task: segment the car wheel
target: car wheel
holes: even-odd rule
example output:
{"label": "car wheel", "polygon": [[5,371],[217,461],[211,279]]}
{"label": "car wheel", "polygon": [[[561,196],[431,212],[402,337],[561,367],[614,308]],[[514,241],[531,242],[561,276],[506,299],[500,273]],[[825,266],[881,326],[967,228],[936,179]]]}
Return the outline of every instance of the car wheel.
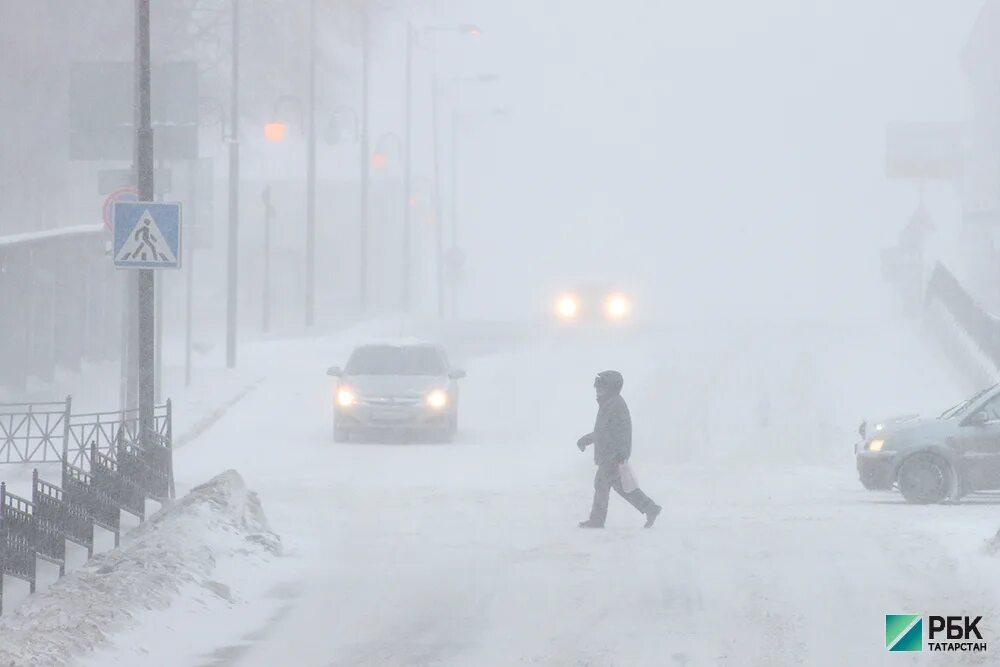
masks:
{"label": "car wheel", "polygon": [[913,455],[904,461],[900,467],[897,478],[900,491],[906,501],[910,503],[921,504],[939,503],[947,498],[951,484],[952,472],[950,464],[940,456],[926,452]]}

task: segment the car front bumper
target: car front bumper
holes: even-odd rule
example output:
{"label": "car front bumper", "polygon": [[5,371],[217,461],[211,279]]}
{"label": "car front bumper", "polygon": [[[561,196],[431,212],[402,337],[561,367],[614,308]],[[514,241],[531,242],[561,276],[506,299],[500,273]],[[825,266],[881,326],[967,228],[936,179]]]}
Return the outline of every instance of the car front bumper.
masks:
{"label": "car front bumper", "polygon": [[872,452],[862,450],[856,452],[856,464],[859,478],[865,488],[871,490],[887,490],[892,488],[895,481],[896,470],[894,453]]}
{"label": "car front bumper", "polygon": [[423,405],[400,407],[380,407],[364,405],[356,405],[347,408],[339,407],[335,408],[335,422],[338,429],[355,432],[376,432],[403,433],[428,432],[446,430],[454,422],[454,410],[434,410]]}

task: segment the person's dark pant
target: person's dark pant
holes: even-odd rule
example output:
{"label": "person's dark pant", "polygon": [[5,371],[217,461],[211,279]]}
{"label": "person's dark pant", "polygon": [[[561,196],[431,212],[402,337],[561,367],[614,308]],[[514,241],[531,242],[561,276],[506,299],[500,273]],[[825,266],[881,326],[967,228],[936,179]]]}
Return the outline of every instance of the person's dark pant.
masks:
{"label": "person's dark pant", "polygon": [[618,463],[605,463],[598,466],[594,484],[595,490],[590,519],[592,524],[604,525],[608,510],[610,492],[612,488],[644,515],[658,507],[656,503],[639,488],[627,493],[623,490]]}

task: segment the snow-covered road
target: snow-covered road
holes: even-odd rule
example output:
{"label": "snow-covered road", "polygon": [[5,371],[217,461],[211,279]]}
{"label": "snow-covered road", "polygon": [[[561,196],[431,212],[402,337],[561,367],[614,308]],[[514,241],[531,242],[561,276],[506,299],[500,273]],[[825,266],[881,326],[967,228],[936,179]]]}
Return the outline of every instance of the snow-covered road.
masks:
{"label": "snow-covered road", "polygon": [[[837,327],[817,323],[678,327],[610,336],[607,331],[534,337],[467,360],[461,435],[456,445],[333,445],[330,435],[330,386],[323,369],[342,360],[362,331],[328,339],[261,343],[243,357],[267,378],[209,430],[177,453],[177,478],[193,485],[225,468],[236,468],[257,492],[288,553],[272,571],[246,573],[242,598],[221,612],[183,605],[150,614],[85,664],[262,666],[403,666],[815,665],[946,664],[929,656],[888,656],[884,646],[884,613],[983,614],[984,638],[999,641],[1000,568],[981,546],[997,527],[996,506],[983,500],[954,507],[911,507],[894,495],[866,493],[855,480],[851,448],[859,418],[899,409],[940,407],[965,393],[908,328],[885,320]],[[637,429],[633,462],[645,490],[666,508],[653,531],[641,530],[642,517],[616,497],[604,531],[582,531],[575,526],[589,509],[594,464],[573,445],[593,420],[592,376],[607,366],[622,369]]]}

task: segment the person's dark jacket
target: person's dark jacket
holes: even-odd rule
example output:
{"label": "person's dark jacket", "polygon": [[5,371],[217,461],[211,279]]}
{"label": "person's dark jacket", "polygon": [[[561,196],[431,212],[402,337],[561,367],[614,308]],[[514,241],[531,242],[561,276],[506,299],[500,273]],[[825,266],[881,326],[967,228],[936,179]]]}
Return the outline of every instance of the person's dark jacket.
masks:
{"label": "person's dark jacket", "polygon": [[630,458],[632,447],[632,427],[630,413],[626,403],[620,394],[614,394],[600,403],[595,425],[594,431],[581,439],[581,443],[591,443],[595,444],[594,455],[595,463],[599,465],[626,461]]}

